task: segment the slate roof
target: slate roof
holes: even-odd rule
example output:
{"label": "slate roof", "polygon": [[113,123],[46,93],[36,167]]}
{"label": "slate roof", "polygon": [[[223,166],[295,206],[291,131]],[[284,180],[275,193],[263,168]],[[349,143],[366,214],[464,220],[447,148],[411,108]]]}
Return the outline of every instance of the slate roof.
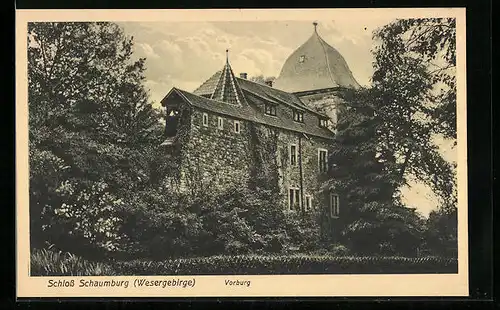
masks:
{"label": "slate roof", "polygon": [[198,108],[221,114],[230,116],[234,118],[250,121],[274,127],[288,130],[313,136],[321,137],[327,139],[331,139],[334,137],[334,133],[328,129],[310,125],[303,123],[298,123],[291,119],[285,118],[269,117],[256,110],[250,105],[234,105],[205,97],[183,90],[174,87],[164,100],[173,92],[175,92],[181,96],[187,103]]}
{"label": "slate roof", "polygon": [[359,88],[360,86],[355,79],[344,58],[335,48],[331,46],[319,36],[316,28],[317,24],[315,22],[315,28],[311,37],[288,57],[283,66],[280,74],[274,82],[274,87],[287,92],[301,92],[305,91],[336,87],[349,88]]}
{"label": "slate roof", "polygon": [[239,105],[246,104],[246,101],[242,91],[236,79],[229,63],[229,59],[226,59],[226,63],[220,75],[219,79],[211,96],[211,99],[217,100],[231,104]]}
{"label": "slate roof", "polygon": [[[248,92],[261,98],[273,103],[280,103],[301,110],[305,110],[310,112],[319,116],[327,117],[327,116],[312,109],[305,105],[296,95],[262,84],[245,79],[236,77],[236,80],[243,91],[244,92]],[[214,92],[221,77],[222,71],[218,71],[208,79],[193,92],[194,94],[202,96],[211,96]]]}
{"label": "slate roof", "polygon": [[213,93],[221,76],[222,70],[215,72],[211,77],[201,84],[198,88],[193,91],[194,94],[202,96],[207,96],[207,95],[211,96]]}

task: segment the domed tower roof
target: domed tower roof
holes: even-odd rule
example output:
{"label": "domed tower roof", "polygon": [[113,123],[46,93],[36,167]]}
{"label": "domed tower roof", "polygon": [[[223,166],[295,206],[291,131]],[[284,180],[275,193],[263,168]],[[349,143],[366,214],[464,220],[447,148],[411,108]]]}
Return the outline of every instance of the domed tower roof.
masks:
{"label": "domed tower roof", "polygon": [[359,84],[354,78],[345,60],[338,51],[323,40],[319,35],[317,31],[317,23],[315,22],[313,35],[294,52],[286,60],[279,76],[274,83],[274,87],[289,92],[298,92],[336,87],[355,88],[360,88]]}

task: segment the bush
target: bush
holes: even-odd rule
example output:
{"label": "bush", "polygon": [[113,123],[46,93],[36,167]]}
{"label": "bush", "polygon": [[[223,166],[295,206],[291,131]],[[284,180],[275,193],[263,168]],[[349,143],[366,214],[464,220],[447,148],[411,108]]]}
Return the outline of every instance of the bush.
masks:
{"label": "bush", "polygon": [[37,249],[33,249],[31,255],[31,264],[30,275],[33,276],[111,276],[116,274],[113,268],[109,265],[98,262],[91,262],[69,253],[57,252],[44,249],[41,250]]}
{"label": "bush", "polygon": [[452,206],[450,207],[441,207],[437,210],[431,212],[427,221],[427,229],[425,233],[426,250],[432,254],[447,257],[458,257],[457,224],[457,211],[456,207]]}
{"label": "bush", "polygon": [[345,243],[352,252],[358,255],[402,256],[411,257],[419,255],[422,245],[422,241],[424,237],[425,225],[425,221],[415,209],[393,204],[387,204],[375,202],[371,202],[363,205],[354,218],[352,222],[348,224],[342,232],[342,237],[341,242]]}
{"label": "bush", "polygon": [[157,262],[136,260],[128,262],[120,262],[115,265],[116,271],[122,275],[216,275],[220,274],[237,275],[276,274],[377,274],[382,273],[386,274],[405,273],[454,273],[458,272],[456,259],[445,259],[434,257],[417,258],[395,257],[364,257],[320,255],[300,255],[273,255],[269,256],[257,255],[218,256],[170,260]]}
{"label": "bush", "polygon": [[256,188],[252,191],[243,185],[223,190],[218,190],[207,187],[202,191],[191,192],[159,191],[148,189],[142,193],[138,192],[136,201],[123,214],[122,234],[129,237],[125,260],[132,258],[146,258],[154,260],[169,258],[205,256],[227,254],[234,255],[272,253],[286,253],[294,248],[303,252],[317,248],[319,244],[319,229],[314,215],[297,214],[285,212],[281,201],[274,191]]}

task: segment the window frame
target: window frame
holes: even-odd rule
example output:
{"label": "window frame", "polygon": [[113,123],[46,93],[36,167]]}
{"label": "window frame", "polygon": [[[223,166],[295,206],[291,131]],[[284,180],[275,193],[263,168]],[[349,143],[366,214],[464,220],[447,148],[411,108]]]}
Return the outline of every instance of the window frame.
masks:
{"label": "window frame", "polygon": [[218,120],[217,127],[219,130],[223,130],[223,128],[224,118],[219,116],[218,115]]}
{"label": "window frame", "polygon": [[313,209],[312,206],[312,196],[310,195],[305,195],[305,200],[304,211],[308,211]]}
{"label": "window frame", "polygon": [[300,188],[296,186],[289,186],[288,189],[288,207],[289,211],[299,211],[301,208],[301,199]]}
{"label": "window frame", "polygon": [[319,127],[323,128],[327,128],[328,126],[328,120],[325,118],[318,118],[319,120]]}
{"label": "window frame", "polygon": [[233,125],[234,132],[238,134],[241,132],[241,124],[239,120],[234,120]]}
{"label": "window frame", "polygon": [[300,123],[304,123],[304,112],[302,111],[297,110],[293,110],[293,120],[296,122]]}
{"label": "window frame", "polygon": [[277,109],[276,105],[274,105],[269,103],[265,103],[265,105],[264,114],[270,116],[277,116]]}
{"label": "window frame", "polygon": [[[297,145],[292,143],[293,144],[289,144],[289,158],[290,166],[295,167],[298,165],[298,152]],[[294,150],[294,151],[292,154],[292,146]],[[293,158],[293,160],[291,159]],[[292,156],[293,154],[293,157]]]}
{"label": "window frame", "polygon": [[[328,150],[324,148],[318,148],[318,167],[319,173],[327,173],[328,171]],[[324,152],[325,154],[325,159],[323,162],[321,159],[321,153]]]}
{"label": "window frame", "polygon": [[[331,218],[339,218],[340,214],[340,199],[338,194],[334,193],[330,193],[329,196],[329,214]],[[335,198],[335,204],[333,204],[334,199],[333,199],[335,196],[336,200]]]}
{"label": "window frame", "polygon": [[[208,114],[209,113],[203,112],[202,117],[202,124],[204,127],[208,127],[209,125],[209,118]],[[206,123],[205,121],[206,119]]]}

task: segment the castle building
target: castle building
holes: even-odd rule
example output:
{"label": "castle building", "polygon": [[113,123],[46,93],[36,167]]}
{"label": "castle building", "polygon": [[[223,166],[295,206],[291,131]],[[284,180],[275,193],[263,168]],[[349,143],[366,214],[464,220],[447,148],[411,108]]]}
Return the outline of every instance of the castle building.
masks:
{"label": "castle building", "polygon": [[174,87],[161,101],[166,113],[165,138],[163,144],[170,161],[177,163],[176,175],[172,177],[182,187],[203,186],[203,182],[218,186],[259,186],[270,187],[278,191],[289,210],[305,212],[319,208],[325,211],[333,220],[340,216],[340,201],[336,193],[321,191],[321,183],[325,180],[328,169],[328,156],[334,134],[338,93],[342,89],[359,87],[342,56],[319,36],[315,22],[313,35],[287,59],[274,85],[270,83],[262,84],[250,81],[245,73],[235,76],[228,57],[223,68],[208,79],[192,93]]}

